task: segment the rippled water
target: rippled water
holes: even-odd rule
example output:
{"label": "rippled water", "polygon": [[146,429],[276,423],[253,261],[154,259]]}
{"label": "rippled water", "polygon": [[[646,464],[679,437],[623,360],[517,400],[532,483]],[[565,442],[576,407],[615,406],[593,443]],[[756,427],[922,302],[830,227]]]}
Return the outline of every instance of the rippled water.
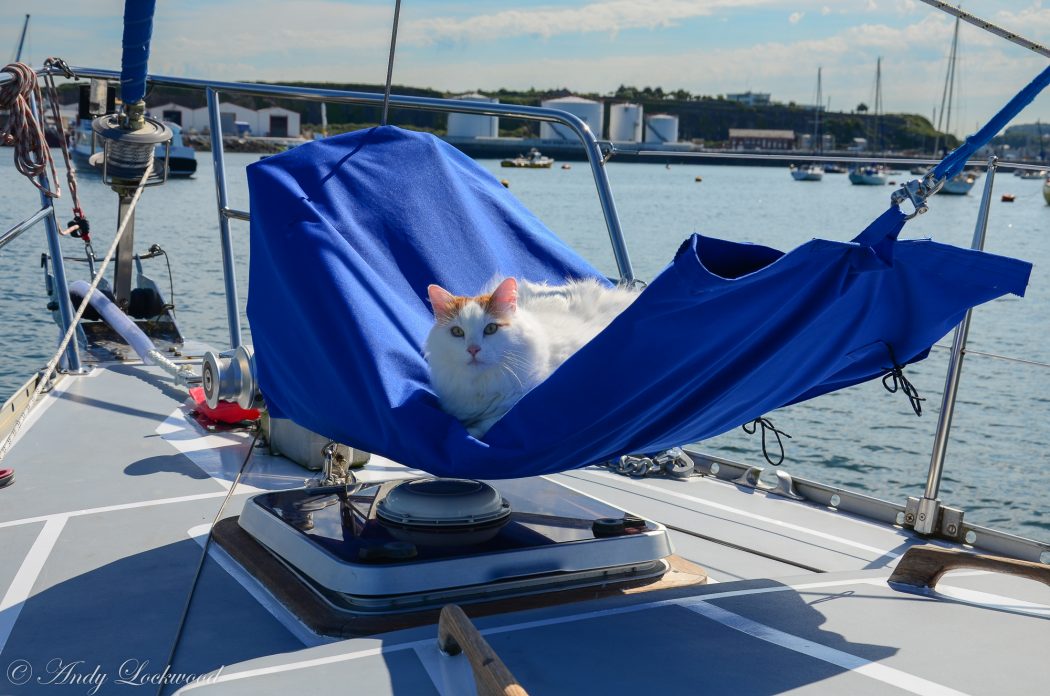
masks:
{"label": "rippled water", "polygon": [[[669,260],[683,238],[694,232],[788,249],[816,236],[848,241],[885,208],[891,188],[851,186],[842,175],[827,175],[822,182],[796,182],[781,168],[612,164],[608,168],[637,276],[650,279]],[[1050,487],[1050,369],[969,355],[966,360],[941,492],[944,503],[964,508],[968,520],[1050,542],[1050,516],[1044,504]],[[909,377],[927,400],[922,418],[916,418],[902,395],[888,395],[877,381],[857,386],[770,414],[778,427],[788,432],[786,469],[797,475],[841,485],[897,502],[923,491],[947,361],[947,349],[935,349],[928,360],[908,368]],[[228,342],[213,182],[209,156],[202,152],[198,177],[145,191],[136,220],[136,246],[140,251],[157,242],[171,253],[178,321],[184,334],[220,346]],[[1039,183],[1004,174],[997,176],[986,250],[1033,261],[1035,268],[1026,298],[1006,297],[976,309],[970,336],[970,349],[1050,363],[1047,329],[1050,325],[1050,207],[1043,202]],[[0,251],[0,323],[0,393],[9,394],[46,362],[58,337],[48,310],[39,259],[46,246],[39,226]],[[511,191],[592,262],[613,276],[615,269],[589,168],[580,162],[565,170],[507,170],[490,160],[482,164],[510,183]],[[936,197],[929,214],[910,222],[903,235],[970,246],[983,178],[969,197]],[[6,229],[40,206],[35,190],[15,172],[7,150],[0,150],[0,228]],[[116,227],[116,196],[97,180],[82,176],[81,193],[100,256],[108,246]],[[702,443],[710,451],[751,463],[763,464],[760,443],[737,430]],[[257,155],[227,153],[231,206],[248,209],[244,169]],[[247,224],[233,221],[233,234],[242,309],[247,289]],[[149,261],[148,272],[165,288],[168,278],[161,259]],[[81,256],[81,242],[64,240],[65,255]],[[87,277],[82,264],[69,263],[70,279]],[[62,219],[70,218],[68,198],[58,202]],[[1014,203],[998,202],[1006,191],[1017,195]]]}

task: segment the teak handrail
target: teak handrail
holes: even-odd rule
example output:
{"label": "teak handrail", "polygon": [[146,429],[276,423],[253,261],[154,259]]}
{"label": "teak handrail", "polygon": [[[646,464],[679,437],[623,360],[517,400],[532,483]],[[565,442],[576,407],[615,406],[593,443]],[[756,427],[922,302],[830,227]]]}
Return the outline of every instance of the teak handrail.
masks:
{"label": "teak handrail", "polygon": [[526,692],[459,606],[452,604],[442,607],[438,627],[438,648],[447,655],[457,655],[461,652],[465,653],[473,672],[478,696],[529,696]]}
{"label": "teak handrail", "polygon": [[901,559],[889,579],[889,583],[896,583],[921,588],[933,588],[943,575],[949,571],[965,568],[999,572],[1026,578],[1050,585],[1050,566],[1027,561],[995,556],[973,554],[960,551],[932,546],[918,546],[908,550]]}

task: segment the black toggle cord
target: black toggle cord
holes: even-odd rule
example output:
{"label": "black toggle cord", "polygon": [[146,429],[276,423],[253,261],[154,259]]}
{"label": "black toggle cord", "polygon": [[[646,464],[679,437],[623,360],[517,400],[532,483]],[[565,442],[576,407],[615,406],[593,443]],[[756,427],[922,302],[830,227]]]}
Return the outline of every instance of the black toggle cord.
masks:
{"label": "black toggle cord", "polygon": [[891,344],[885,343],[893,366],[887,370],[882,377],[882,384],[888,392],[895,393],[899,390],[907,397],[917,417],[922,415],[922,403],[925,399],[920,397],[916,389],[903,373],[903,366],[897,362]]}
{"label": "black toggle cord", "polygon": [[[791,436],[784,432],[777,429],[770,420],[764,417],[759,417],[748,423],[743,424],[741,427],[749,435],[754,434],[760,426],[762,430],[762,447],[763,455],[767,462],[774,466],[781,464],[785,458],[785,452],[781,436],[791,439]],[[770,430],[775,436],[780,452],[778,461],[774,461],[768,453],[767,442],[767,434]]]}

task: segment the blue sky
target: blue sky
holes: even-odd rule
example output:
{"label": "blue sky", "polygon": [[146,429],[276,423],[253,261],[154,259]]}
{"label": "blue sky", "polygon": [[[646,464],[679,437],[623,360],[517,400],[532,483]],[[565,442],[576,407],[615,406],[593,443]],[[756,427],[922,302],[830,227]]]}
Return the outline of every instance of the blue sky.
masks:
{"label": "blue sky", "polygon": [[[931,116],[941,97],[953,19],[916,0],[652,0],[469,2],[458,0],[403,0],[395,83],[456,91],[535,87],[606,93],[622,84],[658,86],[712,95],[748,90],[770,92],[776,101],[812,103],[818,66],[823,66],[823,91],[833,110],[850,110],[860,102],[872,103],[876,57],[883,57],[883,95],[886,112],[906,111]],[[235,80],[320,80],[379,83],[384,79],[393,0],[158,0],[151,70],[163,74]],[[118,68],[123,0],[69,0],[46,4],[25,0],[0,0],[0,45],[10,46],[5,59],[11,58],[25,12],[33,13],[27,57],[37,64],[48,55],[60,55],[75,64]],[[964,24],[961,30],[954,132],[973,130],[1046,65],[1046,59]],[[1050,0],[967,0],[963,8],[1042,44],[1050,44]],[[1019,119],[1050,121],[1050,94],[1043,94]]]}

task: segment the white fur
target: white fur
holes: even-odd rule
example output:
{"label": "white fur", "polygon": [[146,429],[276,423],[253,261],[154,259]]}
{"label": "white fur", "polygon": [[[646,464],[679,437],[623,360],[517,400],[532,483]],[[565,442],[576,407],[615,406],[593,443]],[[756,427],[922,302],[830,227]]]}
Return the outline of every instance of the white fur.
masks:
{"label": "white fur", "polygon": [[[472,435],[479,438],[526,393],[545,379],[578,349],[590,341],[637,297],[637,292],[620,287],[608,288],[593,280],[585,279],[556,286],[518,281],[516,306],[508,316],[492,317],[477,301],[468,301],[452,319],[439,318],[427,338],[424,353],[431,369],[431,384],[445,411],[460,420]],[[490,335],[484,335],[485,326],[498,321],[506,324]],[[463,337],[452,335],[453,326],[463,330]],[[467,346],[480,347],[475,357],[467,350]]]}

